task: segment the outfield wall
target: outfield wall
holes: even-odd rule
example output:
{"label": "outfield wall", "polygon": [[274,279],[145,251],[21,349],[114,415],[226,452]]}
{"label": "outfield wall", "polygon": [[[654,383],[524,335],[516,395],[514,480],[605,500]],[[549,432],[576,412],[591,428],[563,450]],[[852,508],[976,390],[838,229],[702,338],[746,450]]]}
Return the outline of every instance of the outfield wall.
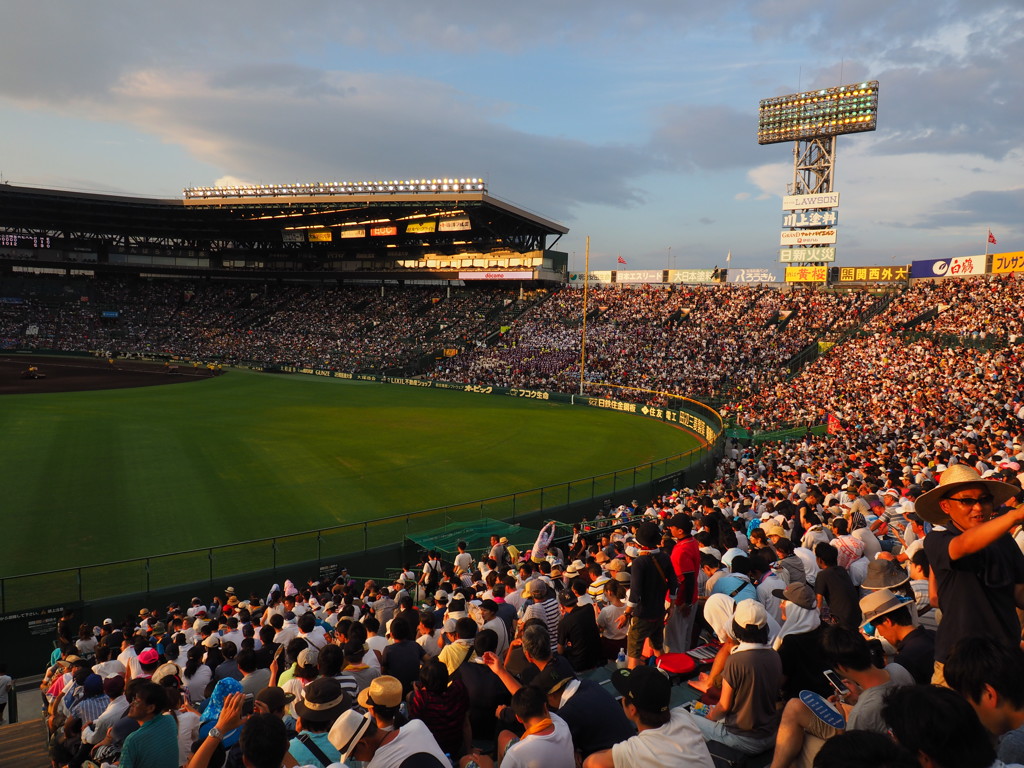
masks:
{"label": "outfield wall", "polygon": [[14,677],[38,674],[55,637],[56,624],[63,610],[74,609],[79,621],[97,626],[106,617],[133,617],[140,606],[166,605],[172,598],[182,602],[198,591],[222,592],[229,584],[244,593],[301,574],[332,574],[343,565],[353,574],[369,574],[378,579],[386,569],[416,561],[419,554],[408,538],[413,534],[490,517],[523,526],[553,518],[571,523],[592,516],[608,502],[617,504],[695,483],[711,475],[725,436],[716,411],[695,401],[678,400],[687,408],[652,408],[629,402],[513,388],[500,388],[283,367],[284,372],[412,386],[462,390],[469,393],[540,399],[608,409],[658,419],[684,428],[700,436],[703,446],[674,456],[607,473],[505,495],[372,520],[282,536],[151,557],[4,578],[0,578],[0,655]]}

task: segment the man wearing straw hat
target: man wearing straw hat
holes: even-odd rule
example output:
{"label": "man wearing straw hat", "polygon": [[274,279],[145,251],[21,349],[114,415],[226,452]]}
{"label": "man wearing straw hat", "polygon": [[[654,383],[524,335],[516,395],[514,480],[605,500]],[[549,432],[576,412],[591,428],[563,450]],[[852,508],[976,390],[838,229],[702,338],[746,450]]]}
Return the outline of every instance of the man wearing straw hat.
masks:
{"label": "man wearing straw hat", "polygon": [[[1018,605],[1024,606],[1024,556],[1008,533],[1024,520],[1024,505],[1017,506],[1013,498],[1021,489],[1005,482],[982,478],[974,469],[963,464],[956,464],[943,471],[938,486],[919,497],[915,512],[924,519],[943,528],[934,530],[925,537],[925,550],[931,565],[943,618],[937,634],[933,683],[944,684],[942,667],[956,642],[964,637],[990,636],[1012,646],[1020,642],[1021,628],[1016,611]],[[999,513],[1000,507],[1008,502],[1009,510]]]}

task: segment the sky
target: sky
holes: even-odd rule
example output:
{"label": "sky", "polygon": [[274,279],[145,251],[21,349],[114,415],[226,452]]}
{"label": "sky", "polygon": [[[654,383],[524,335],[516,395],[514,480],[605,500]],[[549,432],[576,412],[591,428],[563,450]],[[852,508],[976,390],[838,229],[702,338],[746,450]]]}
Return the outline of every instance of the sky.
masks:
{"label": "sky", "polygon": [[570,253],[570,268],[581,269],[588,235],[591,269],[613,269],[620,255],[632,270],[725,266],[777,268],[782,198],[792,177],[792,144],[757,145],[757,102],[772,96],[874,79],[880,81],[878,131],[838,137],[834,189],[840,193],[837,265],[880,265],[984,253],[989,228],[998,240],[992,252],[1024,250],[1024,5],[1018,0],[640,0],[630,3],[589,0],[424,3],[420,0],[269,2],[261,0],[163,3],[6,0],[0,35],[0,177],[10,184],[166,198],[180,197],[186,186],[482,176],[491,194],[570,228],[554,248]]}

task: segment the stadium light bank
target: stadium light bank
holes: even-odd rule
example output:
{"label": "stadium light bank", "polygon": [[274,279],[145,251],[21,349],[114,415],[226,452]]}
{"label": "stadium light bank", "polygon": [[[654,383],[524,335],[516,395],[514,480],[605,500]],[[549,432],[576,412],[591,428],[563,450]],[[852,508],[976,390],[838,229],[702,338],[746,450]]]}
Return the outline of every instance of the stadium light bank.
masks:
{"label": "stadium light bank", "polygon": [[322,182],[276,185],[246,185],[186,187],[183,192],[185,199],[205,198],[283,196],[388,194],[403,193],[421,193],[450,194],[454,192],[486,192],[485,180],[478,178],[437,178],[386,181],[334,182]]}

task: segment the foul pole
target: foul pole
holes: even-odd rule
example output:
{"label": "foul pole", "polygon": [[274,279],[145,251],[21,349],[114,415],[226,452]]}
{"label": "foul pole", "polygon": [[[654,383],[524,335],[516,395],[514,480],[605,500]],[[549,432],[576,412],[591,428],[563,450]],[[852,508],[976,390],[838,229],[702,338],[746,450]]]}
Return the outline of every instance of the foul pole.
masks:
{"label": "foul pole", "polygon": [[581,348],[580,371],[580,376],[579,393],[581,397],[584,393],[584,383],[586,352],[586,338],[589,283],[589,257],[590,237],[586,236],[585,255],[584,286]]}

